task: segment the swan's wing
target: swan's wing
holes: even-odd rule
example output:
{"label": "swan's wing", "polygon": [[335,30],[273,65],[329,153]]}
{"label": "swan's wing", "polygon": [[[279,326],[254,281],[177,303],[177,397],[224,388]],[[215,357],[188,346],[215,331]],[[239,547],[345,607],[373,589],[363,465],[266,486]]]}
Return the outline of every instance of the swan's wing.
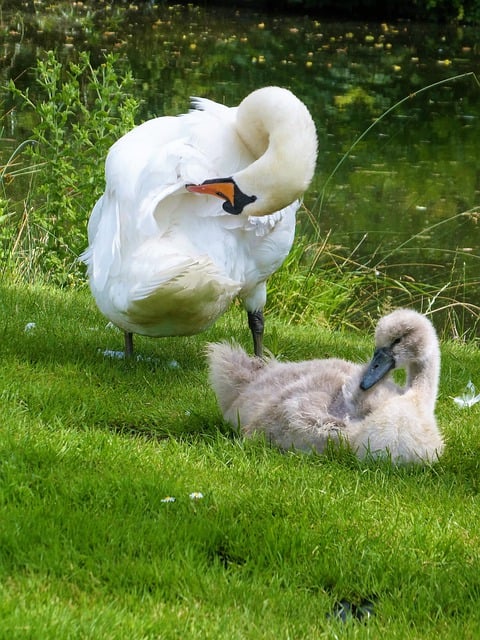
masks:
{"label": "swan's wing", "polygon": [[138,178],[134,194],[135,208],[135,224],[138,231],[145,236],[149,236],[164,232],[169,225],[173,213],[178,215],[179,201],[175,196],[181,196],[182,211],[187,211],[194,215],[210,216],[218,214],[218,203],[206,198],[200,199],[186,191],[185,185],[189,183],[195,183],[203,181],[209,175],[212,169],[208,158],[185,140],[180,140],[169,143],[151,157]]}
{"label": "swan's wing", "polygon": [[89,246],[78,258],[87,265],[89,278],[96,283],[96,287],[103,289],[109,276],[118,274],[120,267],[120,229],[119,210],[116,200],[107,192],[96,202],[89,221],[88,228]]}
{"label": "swan's wing", "polygon": [[[225,215],[220,199],[187,193],[184,187],[190,183],[200,183],[211,177],[230,175],[252,162],[252,156],[238,135],[235,125],[235,108],[229,108],[204,99],[194,99],[196,109],[180,117],[163,117],[147,121],[129,132],[114,144],[109,152],[106,163],[106,174],[107,188],[115,192],[120,205],[120,215],[122,219],[133,219],[137,228],[149,234],[156,231],[155,223],[159,223],[162,215],[168,216],[172,210],[168,205],[162,211],[157,210],[158,204],[177,194],[189,196],[181,202],[184,209],[191,206],[194,215],[203,216]],[[178,202],[171,204],[178,214]],[[155,210],[155,220],[151,217]]]}
{"label": "swan's wing", "polygon": [[161,273],[155,272],[148,281],[139,282],[132,288],[131,299],[137,301],[148,298],[158,290],[162,289],[167,283],[169,287],[175,288],[186,293],[190,290],[197,290],[201,282],[216,282],[220,290],[226,288],[232,290],[232,296],[239,290],[239,284],[218,273],[208,256],[202,256],[196,259],[191,257],[176,256],[167,256],[162,265]]}
{"label": "swan's wing", "polygon": [[[199,223],[205,218],[217,218],[219,230],[239,230],[239,234],[248,233],[248,242],[242,237],[246,267],[252,274],[247,273],[245,279],[252,283],[265,279],[283,262],[292,244],[294,229],[294,217],[298,202],[283,210],[262,218],[247,219],[243,216],[233,216],[223,212],[221,199],[188,193],[184,186],[189,183],[200,183],[213,176],[228,176],[250,163],[252,156],[238,135],[235,126],[235,108],[228,108],[205,99],[194,99],[195,110],[181,117],[163,117],[148,121],[132,130],[115,143],[110,150],[106,162],[106,191],[94,208],[89,225],[89,246],[81,258],[88,263],[90,277],[96,288],[101,290],[111,276],[119,271],[132,254],[150,238],[170,238],[170,244],[176,244],[183,235],[196,233],[194,242],[201,252],[209,253],[212,243],[221,240],[221,232],[213,239],[210,234],[211,227]],[[153,282],[145,286],[149,289],[156,288]],[[234,275],[233,281],[244,280]],[[182,247],[177,253],[186,255]]]}
{"label": "swan's wing", "polygon": [[108,278],[113,274],[125,255],[133,251],[145,238],[163,235],[168,232],[172,222],[179,214],[203,217],[225,215],[217,198],[198,198],[186,191],[185,184],[202,181],[213,173],[208,157],[189,143],[185,138],[169,142],[158,148],[142,133],[137,139],[127,135],[123,145],[115,144],[108,156],[106,166],[106,190],[93,209],[88,228],[89,246],[80,258],[89,265],[89,276],[95,279],[98,287],[102,288]]}
{"label": "swan's wing", "polygon": [[[130,323],[137,324],[136,330],[149,335],[186,335],[199,332],[209,326],[224,312],[238,292],[240,285],[220,272],[206,255],[196,259],[183,256],[172,256],[169,265],[162,265],[162,274],[152,273],[151,277],[135,283],[128,291],[128,299],[116,301],[126,305],[118,308],[124,308]],[[117,290],[120,296],[125,295],[125,289],[122,287]]]}

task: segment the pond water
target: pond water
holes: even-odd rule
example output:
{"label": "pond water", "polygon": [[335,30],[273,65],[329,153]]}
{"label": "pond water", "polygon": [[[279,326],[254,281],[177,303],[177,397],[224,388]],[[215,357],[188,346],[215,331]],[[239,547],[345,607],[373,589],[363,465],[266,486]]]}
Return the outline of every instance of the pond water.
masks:
{"label": "pond water", "polygon": [[[320,151],[315,179],[305,198],[306,211],[300,217],[299,227],[312,238],[326,237],[338,256],[400,281],[427,282],[442,291],[442,306],[454,298],[471,306],[464,323],[472,325],[479,311],[480,206],[480,86],[473,73],[479,71],[480,47],[475,28],[404,23],[342,23],[302,16],[263,14],[225,9],[190,6],[159,7],[149,4],[120,9],[97,2],[95,11],[80,3],[35,4],[36,12],[4,12],[0,19],[0,84],[13,77],[21,88],[32,84],[31,69],[47,49],[54,49],[65,63],[87,49],[94,64],[100,63],[106,51],[115,51],[127,60],[138,83],[138,94],[143,100],[141,119],[187,111],[190,95],[201,95],[234,106],[252,89],[272,83],[288,87],[306,103],[317,125]],[[11,112],[1,121],[6,137],[0,155],[0,166],[12,148],[28,136],[28,125]],[[8,112],[8,96],[0,97]]]}

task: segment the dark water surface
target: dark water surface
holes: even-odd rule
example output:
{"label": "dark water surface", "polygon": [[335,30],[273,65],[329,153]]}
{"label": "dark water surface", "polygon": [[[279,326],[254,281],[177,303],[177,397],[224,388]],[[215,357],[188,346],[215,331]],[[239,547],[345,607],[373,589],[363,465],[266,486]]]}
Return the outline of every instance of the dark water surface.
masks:
{"label": "dark water surface", "polygon": [[[480,219],[480,87],[473,74],[480,71],[480,41],[474,28],[406,23],[392,24],[340,23],[300,16],[287,16],[194,7],[156,7],[139,3],[141,8],[111,9],[99,2],[95,12],[81,3],[66,3],[63,12],[44,4],[35,14],[3,12],[0,23],[0,84],[13,77],[21,88],[32,84],[32,68],[47,49],[54,49],[65,63],[83,51],[90,51],[93,64],[100,63],[105,53],[113,50],[125,58],[138,82],[137,93],[144,100],[140,119],[187,111],[190,95],[201,95],[234,106],[251,90],[270,83],[288,87],[308,105],[318,129],[320,152],[315,180],[304,200],[310,215],[302,214],[299,224],[311,237],[326,236],[339,254],[406,282],[423,281],[462,297],[474,307],[480,305]],[[5,138],[0,155],[0,165],[13,147],[28,136],[28,126],[13,110],[1,121]],[[356,146],[355,141],[372,126]]]}

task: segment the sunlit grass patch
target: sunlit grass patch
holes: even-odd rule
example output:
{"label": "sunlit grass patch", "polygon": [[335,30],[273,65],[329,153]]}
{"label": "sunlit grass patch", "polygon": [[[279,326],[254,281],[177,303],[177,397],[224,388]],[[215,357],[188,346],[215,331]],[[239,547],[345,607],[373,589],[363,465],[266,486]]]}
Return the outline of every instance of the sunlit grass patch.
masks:
{"label": "sunlit grass patch", "polygon": [[[479,589],[478,501],[480,460],[479,404],[461,411],[452,398],[480,368],[480,354],[473,344],[444,343],[438,419],[447,441],[444,457],[434,466],[397,468],[388,463],[361,463],[348,451],[307,456],[277,451],[260,438],[245,441],[224,423],[208,383],[204,350],[207,341],[234,338],[249,346],[250,338],[243,312],[234,307],[209,332],[188,339],[138,339],[138,351],[145,359],[131,362],[104,357],[103,349],[122,347],[122,334],[107,327],[87,293],[40,287],[3,286],[0,290],[2,308],[0,390],[2,401],[0,488],[0,558],[2,633],[7,637],[67,638],[71,636],[120,639],[125,637],[306,638],[345,634],[405,638],[468,632],[480,623],[477,604]],[[371,355],[372,337],[346,331],[336,333],[315,324],[287,325],[268,312],[266,343],[285,359],[335,355],[359,361]],[[371,601],[371,618],[344,622],[336,617],[339,602],[349,602],[354,610]],[[175,358],[179,367],[167,366]],[[36,326],[25,332],[28,321]]]}

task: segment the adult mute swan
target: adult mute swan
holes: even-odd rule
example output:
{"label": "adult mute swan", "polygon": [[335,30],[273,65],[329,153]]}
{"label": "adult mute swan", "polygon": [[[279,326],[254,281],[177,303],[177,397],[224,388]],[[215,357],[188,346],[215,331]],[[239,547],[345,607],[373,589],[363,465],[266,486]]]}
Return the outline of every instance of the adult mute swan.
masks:
{"label": "adult mute swan", "polygon": [[[359,458],[389,456],[395,462],[434,462],[443,452],[443,441],[434,415],[440,368],[440,354],[437,336],[429,320],[413,310],[399,309],[380,319],[375,332],[375,352],[372,360],[367,366],[335,358],[288,363],[249,357],[241,348],[222,343],[210,344],[208,350],[211,382],[224,417],[248,436],[256,432],[263,432],[269,440],[281,448],[323,452],[328,441],[346,441]],[[406,384],[398,386],[387,373],[397,368],[406,368]]]}
{"label": "adult mute swan", "polygon": [[146,122],[126,134],[111,147],[106,160],[106,189],[93,210],[88,226],[89,246],[81,257],[86,264],[91,290],[99,308],[108,319],[125,331],[126,355],[133,353],[133,332],[153,337],[194,334],[207,329],[228,307],[236,296],[242,301],[247,311],[256,355],[262,355],[263,311],[266,300],[266,279],[278,269],[288,254],[294,239],[295,217],[300,198],[312,179],[316,161],[317,141],[314,123],[305,105],[288,90],[277,87],[265,87],[250,94],[237,107],[229,108],[206,99],[194,98],[192,111],[177,117],[161,117]]}

